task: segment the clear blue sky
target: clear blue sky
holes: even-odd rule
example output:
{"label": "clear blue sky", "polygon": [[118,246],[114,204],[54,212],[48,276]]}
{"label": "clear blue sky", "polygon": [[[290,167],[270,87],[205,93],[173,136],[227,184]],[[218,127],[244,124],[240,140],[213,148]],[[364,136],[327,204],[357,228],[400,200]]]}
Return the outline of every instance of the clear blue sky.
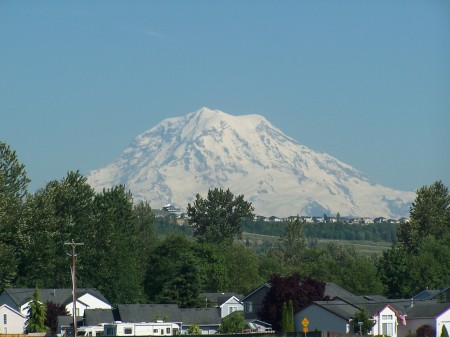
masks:
{"label": "clear blue sky", "polygon": [[246,0],[188,1],[26,1],[0,0],[0,140],[11,146],[27,169],[33,191],[50,181],[62,179],[69,170],[77,170],[86,175],[92,170],[105,166],[120,154],[136,136],[169,117],[183,116],[204,106],[236,115],[260,113],[287,135],[316,151],[325,152],[351,165],[382,185],[403,190],[413,190],[440,180],[450,187],[450,1],[347,1],[255,1]]}

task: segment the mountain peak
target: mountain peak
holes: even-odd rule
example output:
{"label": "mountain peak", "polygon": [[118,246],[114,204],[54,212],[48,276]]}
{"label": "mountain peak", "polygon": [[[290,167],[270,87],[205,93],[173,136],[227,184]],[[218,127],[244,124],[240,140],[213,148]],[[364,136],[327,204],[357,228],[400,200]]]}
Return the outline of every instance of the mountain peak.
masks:
{"label": "mountain peak", "polygon": [[382,216],[392,218],[406,216],[414,193],[397,191],[372,183],[368,177],[350,166],[326,154],[317,153],[293,140],[260,115],[233,116],[221,111],[204,107],[183,117],[167,119],[137,137],[130,147],[107,167],[93,171],[88,177],[90,184],[97,190],[124,183],[131,191],[135,199],[149,201],[154,209],[170,203],[183,208],[194,201],[196,194],[204,195],[212,188],[228,188],[236,195],[241,194],[252,203],[257,214],[269,216],[309,215],[317,216],[337,214],[359,216]]}

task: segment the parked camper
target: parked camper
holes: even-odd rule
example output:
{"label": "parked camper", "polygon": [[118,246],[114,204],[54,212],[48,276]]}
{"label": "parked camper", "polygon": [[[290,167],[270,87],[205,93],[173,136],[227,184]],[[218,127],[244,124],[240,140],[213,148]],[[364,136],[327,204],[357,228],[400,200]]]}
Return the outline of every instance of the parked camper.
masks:
{"label": "parked camper", "polygon": [[104,324],[104,329],[103,336],[169,336],[178,335],[180,332],[180,327],[178,324],[171,322],[166,322],[159,321],[155,322],[129,323],[116,322],[109,324]]}
{"label": "parked camper", "polygon": [[77,336],[82,337],[95,337],[102,336],[103,334],[104,328],[102,323],[101,325],[95,326],[82,326],[77,329]]}

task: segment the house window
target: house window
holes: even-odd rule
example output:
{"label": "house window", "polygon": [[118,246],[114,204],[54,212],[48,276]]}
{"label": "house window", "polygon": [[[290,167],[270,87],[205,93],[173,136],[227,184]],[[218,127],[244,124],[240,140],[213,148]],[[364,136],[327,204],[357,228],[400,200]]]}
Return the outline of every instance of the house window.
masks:
{"label": "house window", "polygon": [[3,321],[4,325],[7,325],[7,314],[4,314],[3,317]]}
{"label": "house window", "polygon": [[230,314],[235,311],[237,311],[238,307],[237,309],[237,306],[230,306],[228,309],[228,314]]}
{"label": "house window", "polygon": [[382,323],[382,334],[386,336],[393,336],[393,323]]}
{"label": "house window", "polygon": [[106,335],[113,336],[117,333],[116,332],[114,328],[107,328],[106,331]]}
{"label": "house window", "polygon": [[392,320],[393,319],[393,315],[382,315],[382,320]]}
{"label": "house window", "polygon": [[124,328],[124,334],[128,334],[126,335],[130,334],[131,336],[132,332],[132,328],[130,327],[126,327],[128,328]]}
{"label": "house window", "polygon": [[245,302],[245,311],[246,313],[250,313],[254,311],[253,310],[252,302]]}

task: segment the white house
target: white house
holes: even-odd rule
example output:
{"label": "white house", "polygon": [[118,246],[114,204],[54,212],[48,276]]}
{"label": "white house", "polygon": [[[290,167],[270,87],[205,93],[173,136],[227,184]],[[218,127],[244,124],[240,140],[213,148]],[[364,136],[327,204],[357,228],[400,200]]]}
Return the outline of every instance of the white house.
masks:
{"label": "white house", "polygon": [[406,325],[399,325],[399,336],[402,337],[407,335],[409,331],[415,333],[418,328],[424,325],[429,325],[435,329],[437,336],[440,336],[444,325],[446,326],[447,332],[450,332],[450,303],[438,303],[427,300],[429,301],[415,302],[414,305],[407,309],[406,314]]}
{"label": "white house", "polygon": [[5,304],[0,305],[0,334],[23,334],[24,330],[24,325],[26,317],[18,311]]}
{"label": "white house", "polygon": [[235,293],[201,293],[199,298],[203,298],[205,302],[205,307],[217,307],[220,311],[220,317],[223,318],[235,311],[244,311],[244,305],[240,298],[244,297]]}
{"label": "white house", "polygon": [[381,309],[377,312],[372,314],[372,319],[374,319],[374,325],[371,332],[372,335],[379,335],[390,336],[394,337],[398,336],[398,329],[399,323],[403,325],[400,315],[397,310],[395,310],[392,306],[388,304]]}
{"label": "white house", "polygon": [[[35,292],[35,289],[27,288],[7,288],[0,296],[0,306],[5,305],[21,315],[14,318],[14,321],[17,326],[21,325],[20,334],[24,332],[24,326],[28,312],[28,306]],[[76,316],[83,316],[85,309],[112,309],[112,307],[106,299],[97,289],[91,288],[86,288],[84,289],[77,289],[77,298],[76,307],[77,311]],[[69,315],[73,315],[73,301],[72,288],[64,288],[62,289],[40,289],[40,298],[42,303],[52,302],[56,304],[64,306]],[[0,319],[6,319],[8,323],[8,316],[0,316]],[[21,324],[18,321],[22,320]]]}
{"label": "white house", "polygon": [[350,302],[349,297],[345,300],[337,298],[330,301],[316,301],[311,304],[294,315],[294,321],[295,331],[299,332],[303,331],[303,326],[302,321],[306,318],[308,322],[308,329],[311,331],[316,329],[322,331],[326,331],[345,334],[354,333],[355,326],[359,325],[355,321],[355,315],[362,309],[366,310],[369,314],[374,324],[369,334],[372,335],[384,335],[394,337],[398,337],[398,328],[400,317],[400,313],[394,307],[377,297],[373,299],[368,297],[358,296],[352,296]]}
{"label": "white house", "polygon": [[231,296],[231,297],[222,302],[221,305],[219,302],[219,306],[221,314],[221,318],[225,317],[235,311],[242,311],[244,310],[244,306],[242,302],[235,296]]}

